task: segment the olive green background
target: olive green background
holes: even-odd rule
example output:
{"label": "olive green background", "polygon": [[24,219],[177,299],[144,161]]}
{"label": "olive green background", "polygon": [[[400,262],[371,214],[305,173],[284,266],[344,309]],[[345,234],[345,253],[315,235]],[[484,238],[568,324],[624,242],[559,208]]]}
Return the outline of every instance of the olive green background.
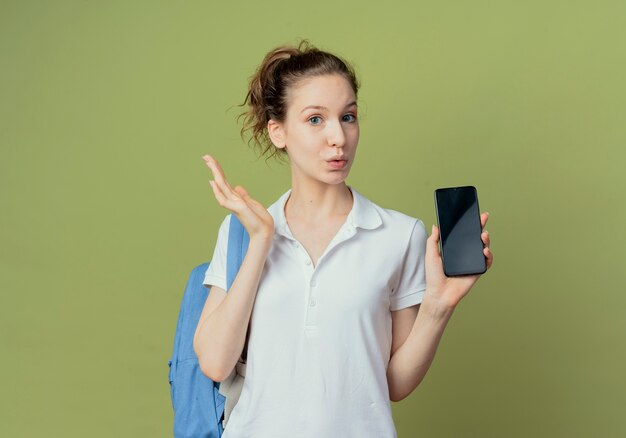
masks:
{"label": "olive green background", "polygon": [[496,262],[458,307],[447,328],[429,374],[413,394],[392,408],[400,437],[613,437],[626,435],[626,319],[624,170],[626,162],[626,7],[623,1],[317,2],[65,1],[0,1],[0,437],[171,437],[172,417],[167,372],[178,308],[190,269],[211,258],[219,225],[228,211],[215,202],[201,156],[208,152],[220,161],[231,184],[241,184],[267,207],[290,187],[289,166],[263,161],[240,138],[236,118],[249,78],[267,50],[303,37],[352,61],[361,79],[361,137],[357,158],[347,182],[376,203],[421,218],[429,229],[436,219],[432,194],[435,188],[471,184],[478,188],[481,209],[491,213],[488,225]]}

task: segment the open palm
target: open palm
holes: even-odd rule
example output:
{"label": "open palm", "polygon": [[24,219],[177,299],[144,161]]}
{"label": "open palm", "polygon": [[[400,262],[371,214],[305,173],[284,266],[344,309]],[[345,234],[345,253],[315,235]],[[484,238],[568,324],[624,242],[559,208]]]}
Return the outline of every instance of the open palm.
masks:
{"label": "open palm", "polygon": [[215,158],[209,155],[203,155],[203,159],[207,167],[212,171],[214,180],[210,180],[211,187],[218,203],[235,214],[248,233],[251,240],[258,237],[267,240],[271,240],[274,235],[274,223],[273,218],[263,205],[251,197],[243,187],[239,185],[233,188],[228,182],[221,167]]}

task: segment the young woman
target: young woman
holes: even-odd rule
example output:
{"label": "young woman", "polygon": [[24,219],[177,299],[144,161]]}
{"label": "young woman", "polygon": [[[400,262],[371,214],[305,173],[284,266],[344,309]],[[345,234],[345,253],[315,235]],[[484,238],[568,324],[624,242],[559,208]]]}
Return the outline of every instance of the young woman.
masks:
{"label": "young woman", "polygon": [[[354,163],[359,137],[357,92],[358,83],[352,68],[341,58],[315,48],[304,41],[297,47],[281,46],[268,53],[252,79],[244,104],[248,104],[243,131],[251,130],[253,140],[267,152],[289,157],[292,187],[267,209],[253,198],[242,186],[230,186],[216,160],[208,155],[203,157],[214,178],[210,183],[217,202],[237,216],[250,235],[250,243],[238,275],[226,294],[226,251],[229,222],[228,214],[220,226],[216,247],[203,284],[211,288],[197,328],[193,344],[203,372],[213,380],[221,381],[231,374],[242,352],[249,324],[250,328],[245,384],[225,429],[224,438],[253,437],[364,437],[381,438],[397,436],[389,403],[407,397],[425,377],[448,321],[460,300],[465,296],[480,276],[446,278],[438,248],[438,229],[434,225],[429,238],[421,220],[375,204],[345,182]],[[488,267],[493,263],[487,231],[481,233]],[[480,220],[484,229],[489,214],[483,213]]]}

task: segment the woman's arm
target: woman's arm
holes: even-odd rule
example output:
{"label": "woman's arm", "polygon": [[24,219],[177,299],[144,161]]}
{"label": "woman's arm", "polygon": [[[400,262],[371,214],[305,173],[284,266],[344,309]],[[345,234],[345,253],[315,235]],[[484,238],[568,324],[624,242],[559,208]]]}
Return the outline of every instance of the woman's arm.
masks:
{"label": "woman's arm", "polygon": [[221,381],[228,377],[237,363],[244,346],[246,334],[260,279],[264,264],[272,244],[272,240],[251,239],[239,271],[227,293],[220,288],[212,287],[199,320],[194,337],[194,349],[197,355],[202,372],[214,381]]}
{"label": "woman's arm", "polygon": [[402,400],[414,390],[424,378],[431,364],[447,323],[452,315],[454,308],[438,308],[426,300],[421,304],[392,312],[393,336],[391,357],[387,371],[387,376],[390,399],[395,402]]}
{"label": "woman's arm", "polygon": [[[387,371],[387,377],[391,401],[400,401],[409,395],[421,382],[430,366],[446,326],[454,310],[463,297],[467,295],[481,275],[472,275],[456,277],[446,277],[443,270],[443,265],[438,246],[439,236],[439,228],[433,225],[432,235],[427,240],[425,262],[426,290],[421,304],[397,311],[392,312],[392,352]],[[487,270],[492,266],[493,254],[490,249],[490,235],[485,231],[480,234],[484,245],[483,252],[486,258]],[[481,225],[484,230],[489,214],[484,212],[481,216]]]}
{"label": "woman's arm", "polygon": [[218,287],[212,287],[197,325],[193,344],[202,372],[214,381],[221,381],[230,375],[240,356],[244,346],[246,333],[264,265],[273,243],[274,233],[274,225],[273,218],[264,206],[252,198],[242,186],[232,188],[226,179],[219,163],[208,154],[202,157],[213,173],[214,179],[211,183],[214,195],[221,206],[226,208],[236,215],[248,233],[250,238],[247,250],[239,270],[230,288],[228,293]]}

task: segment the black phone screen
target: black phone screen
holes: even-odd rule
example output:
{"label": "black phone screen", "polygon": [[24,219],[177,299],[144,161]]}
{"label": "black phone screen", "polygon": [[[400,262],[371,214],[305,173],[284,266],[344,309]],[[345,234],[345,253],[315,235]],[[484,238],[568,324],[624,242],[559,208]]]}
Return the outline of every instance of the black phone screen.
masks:
{"label": "black phone screen", "polygon": [[472,186],[465,186],[461,187],[443,188],[435,190],[435,200],[437,216],[440,232],[440,246],[445,276],[451,276],[481,274],[486,271],[486,259],[483,253],[483,243],[481,239],[482,228],[480,221],[480,213],[476,188]]}

